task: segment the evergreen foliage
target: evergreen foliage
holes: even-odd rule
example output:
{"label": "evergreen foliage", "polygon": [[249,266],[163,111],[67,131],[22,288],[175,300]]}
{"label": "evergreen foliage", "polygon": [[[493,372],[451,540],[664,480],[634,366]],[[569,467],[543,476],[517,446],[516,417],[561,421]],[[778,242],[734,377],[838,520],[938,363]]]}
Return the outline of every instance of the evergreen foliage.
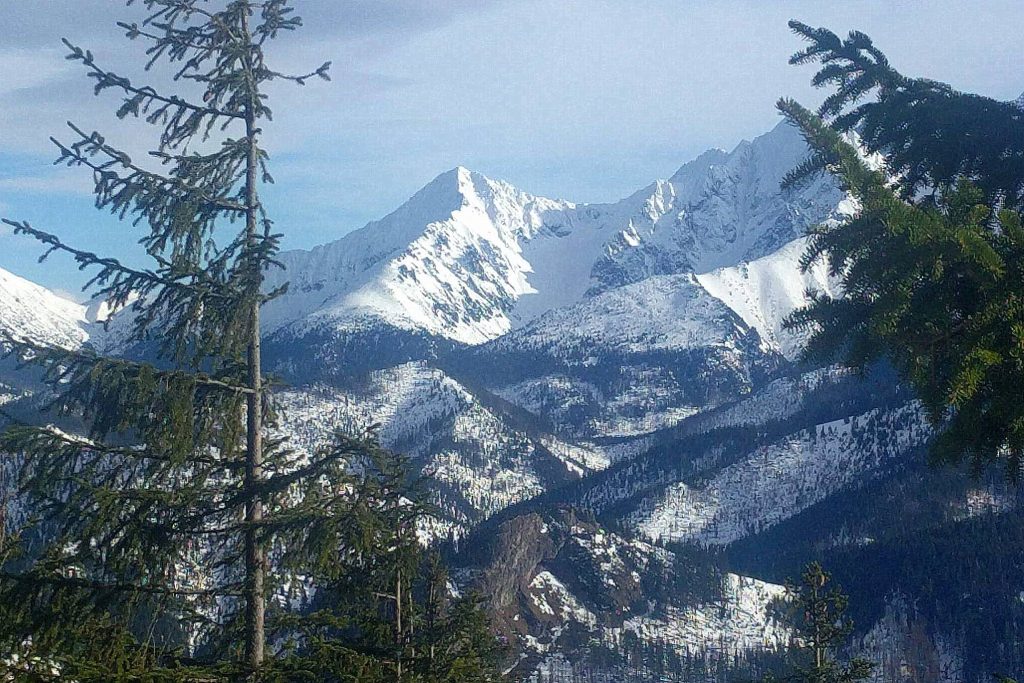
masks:
{"label": "evergreen foliage", "polygon": [[52,252],[68,253],[92,277],[85,287],[133,317],[125,356],[43,346],[24,339],[0,338],[2,350],[23,364],[40,367],[52,392],[50,408],[68,428],[14,423],[0,437],[17,496],[3,505],[0,561],[0,678],[159,681],[271,680],[406,681],[493,680],[494,641],[473,601],[442,605],[435,571],[429,628],[411,603],[413,587],[424,582],[414,524],[425,511],[409,500],[405,464],[368,437],[337,436],[334,442],[312,453],[294,451],[277,433],[277,414],[260,363],[259,310],[283,291],[263,292],[264,273],[274,266],[280,237],[260,200],[260,187],[271,181],[261,127],[272,119],[265,88],[269,81],[327,79],[329,62],[306,74],[288,75],[269,67],[265,51],[271,40],[302,25],[288,0],[126,0],[145,9],[144,21],[120,24],[130,39],[146,42],[146,67],[169,66],[183,94],[167,94],[106,69],[92,52],[66,41],[70,60],[83,64],[98,94],[114,90],[122,99],[116,116],[143,119],[159,132],[150,160],[139,163],[100,134],[71,125],[70,141],[56,141],[59,163],[87,169],[93,175],[96,207],[140,228],[150,268],[134,268],[70,244],[22,221],[4,219],[17,232],[37,239]]}
{"label": "evergreen foliage", "polygon": [[843,646],[854,628],[846,614],[848,599],[838,588],[829,586],[831,576],[816,561],[805,567],[799,584],[788,583],[787,588],[793,602],[792,608],[796,614],[794,649],[797,653],[797,660],[791,673],[781,678],[770,676],[765,681],[786,681],[806,683],[852,683],[870,677],[874,664],[858,657],[843,665],[835,659],[836,650]]}
{"label": "evergreen foliage", "polygon": [[[430,513],[415,501],[404,460],[383,450],[374,459],[363,463],[364,470],[348,499],[352,502],[353,536],[345,540],[346,555],[339,563],[325,563],[331,570],[314,579],[318,592],[312,606],[313,622],[306,620],[305,641],[301,659],[285,663],[286,680],[294,680],[300,671],[316,682],[324,672],[347,673],[338,680],[365,683],[404,681],[411,683],[495,682],[503,680],[497,668],[504,654],[494,636],[480,600],[474,595],[452,600],[447,571],[436,554],[425,552],[416,535],[416,523]],[[294,661],[300,662],[304,668],[294,669]]]}
{"label": "evergreen foliage", "polygon": [[[811,81],[817,87],[834,87],[817,112],[841,132],[856,131],[867,152],[883,154],[889,173],[896,178],[900,197],[920,201],[920,193],[930,194],[967,178],[981,190],[988,201],[1002,200],[1008,208],[1017,208],[1024,199],[1024,110],[1017,104],[953,90],[949,85],[926,78],[909,78],[896,71],[868,36],[855,30],[844,40],[825,28],[814,28],[793,20],[789,27],[810,44],[790,59],[791,64],[819,62],[823,65]],[[829,154],[827,149],[814,148],[818,169]],[[862,101],[874,93],[874,99]]]}
{"label": "evergreen foliage", "polygon": [[[933,80],[907,78],[896,72],[868,37],[856,31],[843,41],[829,31],[791,22],[791,27],[811,44],[792,58],[794,64],[817,60],[824,64],[813,82],[836,87],[816,115],[792,100],[781,100],[779,110],[802,131],[813,153],[785,181],[792,186],[823,170],[835,175],[860,206],[854,217],[815,228],[803,267],[825,258],[832,274],[842,280],[844,297],[834,298],[814,293],[811,304],[789,318],[789,326],[813,331],[806,355],[814,360],[841,360],[859,369],[882,357],[888,358],[919,394],[933,422],[944,427],[932,450],[937,460],[955,462],[967,459],[976,470],[993,461],[1003,461],[1011,478],[1019,477],[1024,451],[1024,410],[1018,398],[1024,375],[1024,232],[1019,212],[1024,184],[1024,113],[1016,105],[961,93]],[[875,169],[844,132],[856,131],[868,153],[878,153],[886,164]],[[874,100],[856,104],[873,93]]]}

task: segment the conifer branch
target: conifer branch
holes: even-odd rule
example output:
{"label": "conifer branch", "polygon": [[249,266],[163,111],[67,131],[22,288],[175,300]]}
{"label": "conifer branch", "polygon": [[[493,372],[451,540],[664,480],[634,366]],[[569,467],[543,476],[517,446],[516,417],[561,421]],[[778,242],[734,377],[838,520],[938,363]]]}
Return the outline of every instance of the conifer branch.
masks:
{"label": "conifer branch", "polygon": [[[115,187],[131,185],[133,190],[146,190],[148,184],[152,193],[178,192],[198,200],[212,208],[244,214],[249,209],[245,204],[220,196],[215,196],[181,178],[164,176],[142,168],[133,162],[127,154],[110,146],[98,132],[87,134],[70,121],[66,123],[81,139],[69,147],[55,138],[49,138],[58,148],[61,154],[54,164],[81,165],[91,169],[97,175],[97,183],[102,191],[96,200],[101,207],[109,203]],[[123,177],[110,170],[115,163],[131,173],[128,177]],[[109,161],[102,163],[94,162],[89,156],[103,154]],[[166,160],[172,157],[157,152],[156,157]],[[179,161],[187,161],[189,157],[173,157]],[[116,203],[115,208],[123,207],[124,203]],[[137,197],[131,197],[135,203],[139,204]]]}
{"label": "conifer branch", "polygon": [[134,372],[145,371],[158,381],[186,381],[201,387],[238,394],[248,394],[252,392],[249,387],[216,379],[200,372],[189,372],[181,370],[160,370],[151,364],[101,356],[90,350],[74,350],[41,344],[14,337],[4,330],[0,334],[0,357],[9,357],[18,355],[18,361],[23,365],[37,365],[58,370],[53,380],[58,383],[68,377],[71,372],[71,366],[81,364],[91,367],[96,364],[105,363],[123,370],[129,370]]}
{"label": "conifer branch", "polygon": [[0,219],[0,221],[12,227],[15,234],[24,234],[32,237],[42,243],[48,245],[49,249],[40,257],[40,262],[56,250],[73,256],[80,270],[94,266],[102,270],[82,287],[84,291],[97,282],[105,282],[111,277],[124,276],[124,281],[118,280],[111,287],[132,290],[148,291],[157,287],[182,290],[205,297],[212,297],[233,300],[229,294],[209,289],[211,285],[220,285],[204,277],[202,271],[188,272],[178,277],[200,279],[206,287],[200,287],[193,283],[164,277],[154,271],[133,269],[110,257],[101,257],[93,253],[72,247],[63,242],[56,235],[34,228],[26,221],[20,222],[8,219]]}
{"label": "conifer branch", "polygon": [[[51,425],[32,425],[0,409],[0,415],[17,426],[8,428],[0,434],[0,442],[8,451],[24,451],[35,450],[55,454],[86,451],[96,454],[141,460],[151,460],[169,463],[181,463],[180,459],[153,452],[145,446],[116,446],[93,439],[72,435]],[[242,466],[238,461],[218,460],[194,455],[187,458],[187,463],[203,465],[231,470],[239,470]]]}
{"label": "conifer branch", "polygon": [[20,584],[42,583],[67,588],[87,589],[91,591],[112,592],[128,592],[139,594],[159,595],[181,597],[238,597],[243,594],[239,591],[218,587],[207,589],[183,589],[163,588],[158,586],[137,584],[126,582],[107,582],[79,577],[53,575],[49,573],[33,572],[19,573],[0,571],[0,578]]}
{"label": "conifer branch", "polygon": [[329,71],[332,65],[332,61],[327,61],[316,69],[308,73],[299,75],[290,75],[274,71],[268,71],[267,74],[270,78],[286,80],[292,81],[301,86],[308,80],[315,77],[325,81],[331,81]]}
{"label": "conifer branch", "polygon": [[66,59],[80,62],[91,70],[87,75],[96,81],[95,90],[96,95],[108,88],[118,88],[131,96],[119,112],[121,118],[128,113],[146,112],[152,103],[163,104],[150,116],[154,121],[161,117],[172,107],[189,111],[203,116],[222,117],[236,119],[244,119],[244,114],[192,103],[178,96],[163,96],[150,86],[134,86],[128,78],[105,70],[98,66],[91,51],[82,49],[63,37],[62,41],[70,51]]}

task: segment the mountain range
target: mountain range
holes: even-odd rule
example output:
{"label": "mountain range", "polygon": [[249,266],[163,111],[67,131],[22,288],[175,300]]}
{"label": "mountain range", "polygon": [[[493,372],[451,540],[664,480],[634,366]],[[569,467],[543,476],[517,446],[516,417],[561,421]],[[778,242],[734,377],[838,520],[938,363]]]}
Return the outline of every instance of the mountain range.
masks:
{"label": "mountain range", "polygon": [[[808,228],[849,215],[857,206],[827,176],[785,191],[780,181],[807,153],[795,129],[784,124],[728,152],[714,149],[619,202],[586,205],[536,196],[461,167],[441,174],[391,214],[324,246],[281,253],[285,269],[273,273],[267,286],[290,285],[264,312],[266,363],[290,383],[279,395],[289,432],[300,446],[312,447],[338,429],[358,430],[377,424],[384,445],[411,454],[444,518],[422,529],[423,539],[447,550],[458,590],[483,590],[499,628],[512,641],[511,673],[530,681],[731,680],[777,662],[791,631],[774,605],[783,581],[808,560],[822,558],[850,590],[859,625],[852,650],[880,662],[875,680],[972,681],[1024,664],[1020,647],[992,645],[1024,630],[1024,569],[993,560],[999,569],[977,570],[993,538],[1021,550],[1018,495],[995,478],[972,479],[923,466],[931,431],[917,403],[884,366],[861,378],[837,367],[801,363],[802,334],[785,328],[782,321],[814,291],[842,295],[823,264],[800,268]],[[78,305],[0,270],[0,331],[64,347],[117,348],[117,323],[105,329],[103,305]],[[30,413],[38,385],[10,363],[0,366],[0,405]],[[912,582],[924,559],[943,562],[944,576]],[[978,600],[1008,605],[999,613],[968,613]]]}

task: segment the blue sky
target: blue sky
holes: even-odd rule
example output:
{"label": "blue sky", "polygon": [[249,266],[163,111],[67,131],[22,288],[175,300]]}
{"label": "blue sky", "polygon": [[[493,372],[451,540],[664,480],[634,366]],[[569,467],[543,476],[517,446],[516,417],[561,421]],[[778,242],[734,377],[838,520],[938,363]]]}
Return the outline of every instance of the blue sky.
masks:
{"label": "blue sky", "polygon": [[[275,121],[266,129],[277,184],[267,200],[289,247],[308,247],[336,238],[390,211],[439,173],[460,164],[536,193],[578,201],[612,201],[662,176],[711,146],[729,148],[776,125],[775,100],[784,94],[814,105],[822,96],[807,83],[814,69],[790,67],[786,58],[802,45],[785,24],[791,17],[843,33],[854,28],[868,32],[902,72],[944,80],[962,89],[1010,100],[1024,91],[1018,40],[1024,32],[1024,4],[1018,0],[930,1],[616,0],[296,0],[308,28],[277,41],[273,55],[287,70],[334,60],[333,81],[277,91]],[[0,4],[0,25],[9,27],[0,51],[0,215],[26,220],[96,251],[136,259],[138,231],[92,209],[88,177],[76,170],[53,168],[49,135],[62,135],[65,120],[99,131],[131,151],[144,151],[154,131],[146,125],[115,120],[116,95],[94,97],[79,67],[62,59],[61,36],[94,50],[99,60],[139,78],[137,45],[124,40],[113,22],[139,16],[116,0],[36,0]],[[75,296],[83,278],[67,260],[36,264],[37,245],[0,230],[0,267]]]}

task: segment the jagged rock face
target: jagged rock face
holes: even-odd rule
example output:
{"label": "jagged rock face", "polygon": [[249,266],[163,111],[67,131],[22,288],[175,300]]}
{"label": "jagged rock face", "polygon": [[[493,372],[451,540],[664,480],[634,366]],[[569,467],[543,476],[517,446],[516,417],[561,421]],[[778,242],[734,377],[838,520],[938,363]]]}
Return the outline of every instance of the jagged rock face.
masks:
{"label": "jagged rock face", "polygon": [[481,593],[488,596],[489,603],[494,611],[499,614],[508,610],[516,605],[519,594],[528,590],[529,583],[542,561],[552,559],[564,542],[564,538],[554,538],[550,532],[550,528],[538,513],[512,519],[500,526],[491,543],[493,548],[490,559],[483,571],[483,575],[479,582]]}
{"label": "jagged rock face", "polygon": [[642,543],[637,543],[608,532],[592,519],[584,519],[569,508],[514,517],[498,526],[488,543],[489,549],[471,586],[485,596],[489,607],[504,632],[511,637],[528,635],[565,625],[566,609],[571,619],[588,626],[621,624],[628,616],[644,607],[643,583],[663,581],[668,574],[669,555]]}
{"label": "jagged rock face", "polygon": [[716,669],[715,658],[729,660],[751,650],[778,647],[787,636],[787,630],[775,617],[770,606],[782,593],[782,587],[720,571],[698,556],[686,557],[613,531],[592,518],[582,516],[564,507],[512,517],[489,534],[487,551],[474,564],[481,569],[467,582],[484,596],[503,634],[519,646],[520,653],[512,674],[533,681],[539,672],[550,676],[552,667],[563,669],[553,680],[575,680],[586,671],[599,671],[614,681],[629,673],[624,659],[609,654],[628,641],[710,663],[707,670]]}

